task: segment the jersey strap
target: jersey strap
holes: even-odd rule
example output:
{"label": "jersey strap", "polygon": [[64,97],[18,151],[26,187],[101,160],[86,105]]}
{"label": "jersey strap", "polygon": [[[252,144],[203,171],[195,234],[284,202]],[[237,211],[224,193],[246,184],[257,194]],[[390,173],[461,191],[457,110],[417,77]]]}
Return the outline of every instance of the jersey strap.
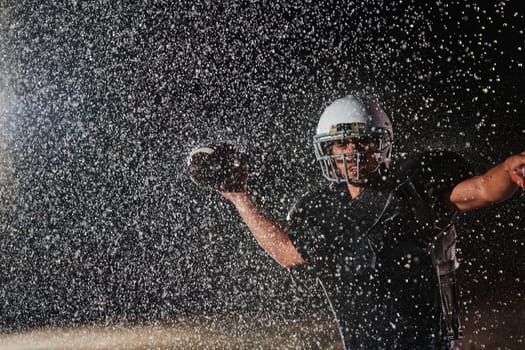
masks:
{"label": "jersey strap", "polygon": [[444,275],[440,275],[438,267],[437,272],[440,289],[440,296],[442,308],[443,320],[444,320],[447,333],[447,337],[452,347],[457,343],[455,342],[463,337],[460,323],[459,312],[460,303],[458,286],[455,271],[448,273]]}
{"label": "jersey strap", "polygon": [[[419,222],[432,230],[435,241],[429,245],[433,264],[435,268],[439,287],[440,299],[442,311],[442,319],[447,333],[450,349],[457,349],[457,341],[463,337],[461,329],[460,316],[460,301],[457,278],[455,272],[458,264],[455,254],[455,230],[453,222],[455,214],[451,216],[449,222],[441,227],[435,224],[439,221],[434,219],[435,214],[432,209],[419,194],[416,188],[409,178],[404,184],[403,191],[411,204],[412,210],[414,215]],[[443,251],[448,252],[444,255]]]}

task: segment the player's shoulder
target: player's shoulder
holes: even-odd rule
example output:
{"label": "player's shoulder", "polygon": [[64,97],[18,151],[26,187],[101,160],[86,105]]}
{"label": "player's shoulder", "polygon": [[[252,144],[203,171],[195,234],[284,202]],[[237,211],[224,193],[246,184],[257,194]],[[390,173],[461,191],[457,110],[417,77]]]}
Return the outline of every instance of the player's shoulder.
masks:
{"label": "player's shoulder", "polygon": [[345,199],[347,194],[345,191],[344,186],[338,185],[330,184],[328,185],[320,186],[309,190],[302,193],[291,207],[287,215],[287,220],[290,221],[294,219],[310,216],[317,215],[322,211],[328,210],[334,202]]}
{"label": "player's shoulder", "polygon": [[410,182],[420,194],[431,195],[440,194],[446,191],[450,191],[457,183],[474,176],[474,171],[470,164],[462,156],[457,153],[445,150],[434,150],[420,153],[405,159],[396,166],[395,176],[397,183],[405,183]]}
{"label": "player's shoulder", "polygon": [[459,170],[463,171],[463,170],[471,168],[467,161],[459,154],[451,151],[443,150],[433,150],[416,154],[415,156],[401,160],[396,167],[396,176],[399,178],[407,178],[413,176],[418,173],[421,173],[430,175],[434,174],[453,173]]}

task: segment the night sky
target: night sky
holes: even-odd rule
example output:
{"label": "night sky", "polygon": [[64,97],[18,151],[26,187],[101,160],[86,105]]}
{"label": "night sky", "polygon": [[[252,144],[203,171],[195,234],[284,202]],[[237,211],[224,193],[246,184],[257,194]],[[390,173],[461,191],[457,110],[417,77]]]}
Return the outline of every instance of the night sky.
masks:
{"label": "night sky", "polygon": [[[231,312],[301,314],[303,305],[293,302],[287,274],[259,248],[231,207],[219,195],[196,187],[185,174],[185,160],[189,151],[198,144],[231,141],[248,153],[251,165],[250,188],[265,211],[282,223],[293,201],[307,190],[325,183],[315,162],[311,140],[320,113],[329,102],[350,93],[367,94],[383,105],[393,120],[397,157],[440,147],[461,153],[480,172],[525,148],[524,92],[525,88],[525,18],[518,1],[438,1],[422,4],[418,1],[289,1],[285,2],[261,1],[144,1],[133,5],[123,1],[0,1],[0,328],[7,330],[46,325],[128,321],[163,321],[187,314],[214,314]],[[518,193],[512,200],[462,216],[459,227],[463,291],[466,308],[488,298],[497,298],[493,308],[524,301],[525,275],[524,196]]]}

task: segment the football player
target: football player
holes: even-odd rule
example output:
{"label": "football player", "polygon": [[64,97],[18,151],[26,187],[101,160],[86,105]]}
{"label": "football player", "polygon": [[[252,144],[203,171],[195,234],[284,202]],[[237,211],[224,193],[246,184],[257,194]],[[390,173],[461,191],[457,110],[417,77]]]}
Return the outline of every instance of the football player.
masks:
{"label": "football player", "polygon": [[331,183],[317,191],[306,193],[290,210],[287,227],[282,227],[266,215],[252,199],[247,186],[248,167],[245,159],[230,145],[211,146],[198,149],[189,156],[190,174],[197,184],[206,184],[220,192],[224,198],[232,202],[254,237],[270,256],[300,279],[315,278],[329,300],[337,319],[345,347],[349,349],[459,349],[458,341],[461,337],[459,318],[459,302],[455,272],[459,265],[456,256],[456,214],[508,199],[525,183],[525,152],[508,158],[480,176],[475,176],[463,158],[449,151],[435,151],[419,154],[393,168],[391,160],[394,135],[391,121],[383,109],[370,99],[356,96],[346,96],[330,104],[321,115],[313,142],[316,157],[324,177]]}

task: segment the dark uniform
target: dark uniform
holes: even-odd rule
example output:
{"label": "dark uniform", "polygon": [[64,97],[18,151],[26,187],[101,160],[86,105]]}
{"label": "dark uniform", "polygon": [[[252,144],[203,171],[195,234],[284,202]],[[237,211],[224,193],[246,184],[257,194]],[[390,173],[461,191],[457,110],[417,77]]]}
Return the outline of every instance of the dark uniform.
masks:
{"label": "dark uniform", "polygon": [[308,264],[297,269],[302,276],[314,274],[322,286],[336,314],[347,349],[446,349],[450,339],[458,338],[457,296],[454,272],[458,266],[455,251],[456,233],[454,227],[455,212],[443,203],[444,194],[464,179],[472,177],[472,172],[462,158],[450,152],[423,153],[402,165],[397,173],[386,180],[372,181],[358,198],[351,199],[345,184],[327,187],[322,191],[305,195],[292,209],[288,217],[290,238]]}

